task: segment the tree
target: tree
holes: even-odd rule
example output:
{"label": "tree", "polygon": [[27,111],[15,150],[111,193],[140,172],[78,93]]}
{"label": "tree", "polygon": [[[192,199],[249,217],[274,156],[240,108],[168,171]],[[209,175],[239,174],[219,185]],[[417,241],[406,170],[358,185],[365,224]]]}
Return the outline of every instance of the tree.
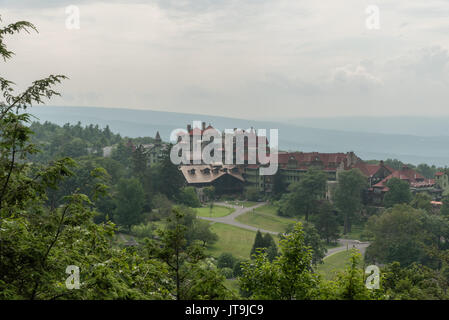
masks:
{"label": "tree", "polygon": [[[324,242],[318,233],[316,229],[312,223],[308,222],[304,222],[303,225],[304,241],[305,245],[312,249],[312,265],[316,265],[323,262],[323,258],[324,258],[327,251]],[[292,224],[286,228],[286,233],[279,235],[280,239],[284,239],[286,234],[290,234],[294,229],[294,225]]]}
{"label": "tree", "polygon": [[256,234],[255,238],[250,254],[252,256],[256,253],[258,249],[264,249],[265,247],[265,242],[262,234],[259,229]]}
{"label": "tree", "polygon": [[171,214],[172,210],[172,205],[171,201],[164,195],[159,193],[155,195],[154,196],[152,200],[152,205],[154,209],[150,216],[150,219],[155,220],[159,220],[167,217]]}
{"label": "tree", "polygon": [[359,267],[361,263],[361,255],[354,249],[352,249],[351,257],[344,272],[338,273],[336,280],[329,283],[332,289],[326,292],[328,294],[324,299],[341,300],[381,300],[386,299],[382,289],[367,289],[365,282],[364,269]]}
{"label": "tree", "polygon": [[218,241],[218,236],[211,231],[209,222],[198,219],[194,219],[191,228],[188,229],[186,237],[187,237],[188,241],[192,241],[196,240],[201,241],[203,247],[213,244]]}
{"label": "tree", "polygon": [[252,201],[257,201],[259,198],[259,192],[257,188],[255,187],[247,187],[245,190],[245,196],[247,200]]}
{"label": "tree", "polygon": [[276,257],[278,253],[276,244],[271,234],[267,233],[263,236],[259,229],[256,234],[255,240],[252,247],[251,252],[251,257],[252,257],[260,251],[261,252],[266,252],[267,254],[268,259],[271,261]]}
{"label": "tree", "polygon": [[131,162],[133,152],[132,147],[122,142],[120,142],[117,147],[112,152],[112,158],[122,164],[123,166],[128,167]]}
{"label": "tree", "polygon": [[397,205],[387,210],[381,216],[372,216],[367,224],[367,228],[374,236],[374,240],[367,249],[366,254],[367,259],[384,263],[388,263],[396,261],[402,265],[407,266],[414,262],[420,262],[424,261],[426,256],[424,242],[427,236],[422,218],[423,214],[426,214],[407,205]]}
{"label": "tree", "polygon": [[116,204],[116,208],[114,216],[115,221],[119,224],[125,226],[130,230],[132,225],[137,225],[143,221],[143,211],[144,201],[145,201],[143,188],[138,179],[134,178],[128,179],[121,179],[117,185]]}
{"label": "tree", "polygon": [[287,235],[284,239],[280,240],[280,255],[271,262],[267,259],[267,254],[263,252],[259,252],[252,261],[243,263],[242,274],[239,279],[240,289],[249,294],[250,298],[259,299],[288,300],[296,299],[294,300],[312,299],[317,293],[317,289],[319,285],[319,280],[318,276],[314,274],[311,268],[312,254],[311,249],[304,244],[304,236],[301,223],[297,223],[294,228],[293,232]]}
{"label": "tree", "polygon": [[273,261],[278,254],[278,250],[275,242],[271,234],[267,233],[263,236],[263,245],[267,253],[267,257],[269,261]]}
{"label": "tree", "polygon": [[305,222],[303,225],[304,237],[304,241],[307,246],[311,247],[313,251],[312,260],[312,264],[315,265],[323,263],[323,258],[325,257],[327,250],[325,247],[324,241],[321,238],[316,229],[312,223]]}
{"label": "tree", "polygon": [[214,186],[210,186],[203,188],[203,192],[208,201],[210,201],[212,203],[214,202],[215,196],[215,190]]}
{"label": "tree", "polygon": [[273,178],[273,187],[272,192],[276,199],[279,199],[280,196],[286,192],[286,185],[283,178],[281,171],[282,170],[277,170]]}
{"label": "tree", "polygon": [[326,191],[327,177],[323,171],[314,169],[310,169],[302,176],[299,182],[291,184],[288,189],[290,193],[287,198],[283,198],[287,201],[283,201],[284,207],[281,207],[282,215],[291,215],[286,212],[292,210],[294,215],[304,214],[306,222],[309,220],[309,215],[315,212],[317,207],[318,201],[324,197]]}
{"label": "tree", "polygon": [[190,207],[197,208],[201,206],[198,196],[194,187],[183,187],[179,195],[179,202]]}
{"label": "tree", "polygon": [[164,151],[163,158],[161,164],[159,177],[157,183],[157,190],[161,193],[165,195],[171,200],[178,199],[180,191],[185,184],[185,180],[181,172],[176,165],[171,162],[170,156],[170,152],[172,145]]}
{"label": "tree", "polygon": [[338,184],[333,198],[336,206],[343,215],[344,221],[344,234],[351,232],[352,221],[357,213],[359,212],[362,206],[362,194],[367,185],[366,179],[358,169],[351,169],[351,170],[340,172],[338,175]]}
{"label": "tree", "polygon": [[339,228],[338,217],[336,212],[332,204],[328,201],[321,202],[321,204],[315,215],[313,217],[312,221],[314,224],[317,231],[321,238],[325,239],[327,244],[334,242],[339,238]]}
{"label": "tree", "polygon": [[88,154],[87,149],[87,143],[81,139],[79,138],[74,138],[68,143],[63,144],[61,148],[61,151],[64,156],[69,157],[75,158],[76,157],[80,157]]}
{"label": "tree", "polygon": [[443,216],[447,218],[449,218],[449,196],[445,196],[444,198],[443,196],[442,202],[443,204],[440,211]]}
{"label": "tree", "polygon": [[143,184],[143,180],[147,166],[147,157],[143,145],[139,145],[132,153],[132,171],[135,177],[138,177],[141,181]]}
{"label": "tree", "polygon": [[237,259],[230,253],[222,253],[218,258],[217,263],[217,267],[220,268],[234,268],[234,266],[237,261]]}
{"label": "tree", "polygon": [[416,209],[422,209],[426,211],[426,212],[430,212],[432,208],[431,202],[432,200],[431,196],[426,193],[417,193],[415,195],[410,203],[411,206]]}
{"label": "tree", "polygon": [[430,179],[431,179],[435,177],[435,173],[438,171],[435,165],[430,166],[426,164],[422,163],[417,166],[416,171],[424,176],[425,178]]}
{"label": "tree", "polygon": [[185,237],[186,227],[184,224],[184,214],[182,210],[178,208],[174,208],[172,217],[169,225],[163,230],[157,230],[160,239],[159,243],[147,242],[148,254],[161,260],[167,265],[172,285],[170,290],[172,294],[177,300],[208,299],[224,299],[229,298],[229,293],[223,284],[224,278],[214,266],[214,264],[206,258],[203,247],[194,242],[189,245]]}
{"label": "tree", "polygon": [[412,200],[412,196],[409,185],[406,181],[401,180],[397,178],[393,178],[388,181],[387,186],[389,189],[385,195],[384,199],[384,203],[386,207],[391,207],[397,204],[404,204],[408,203]]}
{"label": "tree", "polygon": [[[163,265],[155,260],[144,260],[126,250],[120,251],[111,248],[110,241],[115,227],[110,223],[98,225],[92,221],[95,214],[94,205],[86,195],[76,192],[67,195],[59,207],[50,208],[45,205],[48,188],[56,188],[64,178],[71,175],[75,162],[69,158],[54,160],[50,165],[38,165],[27,161],[28,157],[38,152],[36,145],[31,143],[30,116],[25,110],[58,94],[51,88],[65,78],[65,76],[52,76],[36,81],[22,93],[16,94],[12,82],[0,77],[0,88],[4,101],[0,101],[0,285],[0,299],[164,299],[169,297],[162,284],[168,279]],[[32,24],[22,21],[0,28],[0,56],[5,60],[10,59],[14,53],[7,49],[4,39],[5,35],[11,35],[21,31],[36,30]],[[63,283],[67,276],[66,269],[70,265],[75,265],[79,267],[82,279],[79,290],[68,290]],[[101,193],[105,190],[103,186],[98,185],[94,188]],[[145,272],[146,277],[139,276]]]}
{"label": "tree", "polygon": [[[172,229],[175,228],[177,223],[182,224],[185,229],[183,232],[188,245],[195,243],[201,244],[204,247],[217,241],[218,239],[217,235],[211,231],[209,222],[201,220],[196,218],[196,211],[190,207],[180,206],[176,206],[171,209],[171,213],[169,214],[168,219],[167,227]],[[182,218],[176,218],[177,213],[179,210],[182,214]]]}
{"label": "tree", "polygon": [[401,266],[399,262],[394,262],[382,268],[382,287],[386,294],[393,300],[445,300],[449,299],[448,292],[448,284],[447,277],[442,270],[436,270],[414,263],[406,267]]}

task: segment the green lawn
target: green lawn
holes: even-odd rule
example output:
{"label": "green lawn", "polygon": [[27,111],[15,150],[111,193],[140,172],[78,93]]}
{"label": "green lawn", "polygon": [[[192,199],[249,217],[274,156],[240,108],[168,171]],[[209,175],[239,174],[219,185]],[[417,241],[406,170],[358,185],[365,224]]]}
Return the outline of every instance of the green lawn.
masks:
{"label": "green lawn", "polygon": [[335,276],[337,272],[345,270],[346,266],[349,261],[351,254],[351,250],[345,251],[340,252],[336,253],[324,259],[324,263],[317,267],[317,272],[323,275],[324,278],[328,280],[332,280]]}
{"label": "green lawn", "polygon": [[364,226],[357,225],[353,225],[351,228],[351,232],[345,235],[343,235],[343,227],[341,227],[341,238],[348,239],[354,239],[359,240],[361,239],[361,235],[364,230]]}
{"label": "green lawn", "polygon": [[252,246],[255,238],[256,232],[239,228],[233,226],[220,223],[214,223],[211,227],[212,232],[216,233],[218,237],[218,241],[213,245],[208,248],[208,252],[215,257],[218,257],[221,253],[226,252],[233,254],[236,257],[240,259],[249,259]]}
{"label": "green lawn", "polygon": [[278,232],[284,232],[289,224],[293,224],[296,223],[296,219],[281,217],[276,214],[276,207],[269,205],[265,205],[238,217],[235,219],[242,223],[263,229]]}
{"label": "green lawn", "polygon": [[214,205],[211,213],[210,207],[206,207],[196,208],[197,214],[198,216],[207,217],[221,217],[226,216],[230,214],[235,211],[235,209],[229,208],[222,206]]}

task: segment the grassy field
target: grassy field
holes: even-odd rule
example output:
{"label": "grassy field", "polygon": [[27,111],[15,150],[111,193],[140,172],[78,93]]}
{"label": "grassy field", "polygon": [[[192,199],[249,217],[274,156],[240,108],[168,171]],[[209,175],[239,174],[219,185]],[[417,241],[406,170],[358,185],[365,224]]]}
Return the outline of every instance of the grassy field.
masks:
{"label": "grassy field", "polygon": [[208,248],[208,252],[215,257],[217,257],[224,252],[228,252],[232,254],[236,257],[240,259],[249,259],[252,246],[255,238],[256,232],[239,228],[233,226],[220,223],[214,223],[211,227],[212,232],[216,233],[219,239],[216,243]]}
{"label": "grassy field", "polygon": [[214,205],[212,211],[213,212],[211,212],[209,207],[206,207],[196,208],[197,214],[198,216],[207,217],[221,217],[226,216],[230,214],[235,211],[235,209],[229,208],[222,206]]}
{"label": "grassy field", "polygon": [[296,223],[296,219],[281,217],[276,214],[276,208],[271,205],[265,205],[238,217],[235,219],[242,223],[263,229],[278,232],[284,232],[288,225]]}
{"label": "grassy field", "polygon": [[325,279],[331,280],[335,277],[336,273],[340,271],[344,271],[349,260],[351,254],[351,250],[345,251],[340,252],[336,253],[324,259],[324,263],[317,267],[317,272],[323,275]]}
{"label": "grassy field", "polygon": [[362,232],[364,231],[364,226],[357,225],[353,225],[351,229],[351,232],[345,235],[343,235],[343,227],[341,227],[341,238],[348,239],[355,239],[360,240]]}

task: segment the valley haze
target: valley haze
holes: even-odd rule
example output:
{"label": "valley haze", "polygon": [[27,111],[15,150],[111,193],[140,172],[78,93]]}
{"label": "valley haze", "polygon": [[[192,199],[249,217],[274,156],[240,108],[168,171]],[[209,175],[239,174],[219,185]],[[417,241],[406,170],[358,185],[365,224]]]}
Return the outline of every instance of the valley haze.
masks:
{"label": "valley haze", "polygon": [[449,135],[447,118],[393,117],[364,117],[308,118],[288,120],[284,122],[278,121],[262,121],[239,119],[217,116],[159,111],[113,108],[87,107],[36,106],[31,109],[31,113],[41,122],[47,121],[61,125],[67,123],[76,124],[79,120],[83,125],[96,124],[102,127],[109,125],[111,130],[124,136],[133,137],[154,136],[158,130],[163,140],[168,141],[171,131],[177,128],[184,128],[196,120],[205,122],[221,130],[231,128],[279,129],[279,146],[280,150],[311,152],[344,152],[353,151],[364,160],[384,160],[389,158],[398,159],[406,163],[416,164],[425,163],[430,165],[445,166],[449,165]]}

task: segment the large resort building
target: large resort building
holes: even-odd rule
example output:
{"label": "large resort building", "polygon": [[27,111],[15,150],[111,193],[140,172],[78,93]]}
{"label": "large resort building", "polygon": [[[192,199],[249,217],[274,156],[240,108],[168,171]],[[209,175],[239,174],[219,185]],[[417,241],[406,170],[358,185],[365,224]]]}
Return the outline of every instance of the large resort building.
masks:
{"label": "large resort building", "polygon": [[[399,170],[395,170],[386,165],[381,161],[375,164],[365,162],[352,152],[342,153],[295,152],[278,152],[278,170],[281,178],[285,185],[295,182],[300,181],[302,175],[311,168],[323,170],[327,174],[328,180],[327,197],[331,199],[332,189],[336,186],[339,172],[352,169],[358,169],[367,179],[368,187],[365,193],[365,201],[374,205],[382,203],[384,195],[388,190],[387,183],[391,178],[398,178],[409,183],[412,193],[426,192],[435,200],[440,200],[443,195],[449,194],[449,185],[448,176],[441,172],[437,173],[434,179],[427,179],[412,169],[405,166]],[[207,186],[214,186],[219,193],[241,193],[245,187],[250,186],[255,187],[262,194],[271,194],[276,175],[260,175],[261,165],[258,160],[250,157],[255,154],[250,152],[245,139],[244,160],[236,163],[236,139],[232,143],[233,164],[225,164],[225,153],[226,149],[224,143],[221,145],[222,160],[211,164],[184,164],[179,167],[188,185],[200,189]],[[201,128],[194,128],[187,126],[191,150],[193,150],[193,137],[199,137],[201,141],[201,152],[207,144],[201,139],[206,130],[216,130],[210,125],[206,127],[203,121]],[[264,143],[268,154],[270,152],[267,137],[257,136],[255,130],[251,129],[246,131],[234,129],[233,135],[244,135],[255,138],[257,145]],[[221,134],[224,142],[225,133]]]}

